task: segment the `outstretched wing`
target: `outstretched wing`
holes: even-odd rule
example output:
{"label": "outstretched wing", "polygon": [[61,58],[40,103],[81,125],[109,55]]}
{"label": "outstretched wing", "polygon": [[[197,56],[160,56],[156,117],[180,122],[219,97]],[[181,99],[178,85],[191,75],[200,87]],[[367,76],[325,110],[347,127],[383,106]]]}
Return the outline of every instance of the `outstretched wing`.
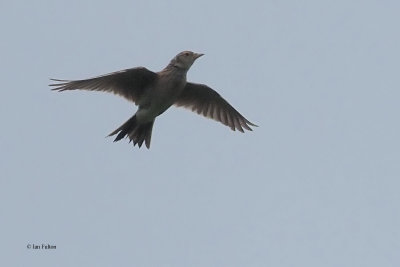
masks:
{"label": "outstretched wing", "polygon": [[215,91],[206,85],[191,83],[188,82],[185,87],[182,93],[173,105],[182,106],[204,116],[220,122],[234,130],[238,129],[239,131],[244,132],[243,128],[251,131],[250,126],[257,126],[249,121],[243,116],[224,99]]}
{"label": "outstretched wing", "polygon": [[66,80],[50,79],[58,83],[50,84],[50,86],[56,87],[51,90],[61,91],[81,89],[82,90],[101,91],[110,92],[121,96],[131,101],[136,102],[146,89],[152,85],[157,78],[157,74],[143,67],[139,67],[137,68],[133,68],[111,73],[104,75],[92,78],[81,80]]}

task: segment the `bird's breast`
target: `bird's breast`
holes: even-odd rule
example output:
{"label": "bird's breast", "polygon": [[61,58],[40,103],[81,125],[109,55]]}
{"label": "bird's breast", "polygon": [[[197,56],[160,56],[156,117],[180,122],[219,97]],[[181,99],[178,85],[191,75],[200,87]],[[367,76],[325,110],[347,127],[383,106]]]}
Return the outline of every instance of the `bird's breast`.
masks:
{"label": "bird's breast", "polygon": [[138,119],[142,121],[148,121],[153,119],[164,112],[166,110],[173,104],[182,92],[186,84],[186,75],[164,75],[159,78],[154,87],[150,88],[147,95],[142,99],[138,113]]}
{"label": "bird's breast", "polygon": [[154,95],[155,99],[167,104],[167,103],[172,102],[169,104],[172,104],[181,93],[184,88],[186,84],[186,75],[180,73],[176,73],[172,72],[173,73],[166,74],[165,76],[161,76],[156,85],[154,89]]}

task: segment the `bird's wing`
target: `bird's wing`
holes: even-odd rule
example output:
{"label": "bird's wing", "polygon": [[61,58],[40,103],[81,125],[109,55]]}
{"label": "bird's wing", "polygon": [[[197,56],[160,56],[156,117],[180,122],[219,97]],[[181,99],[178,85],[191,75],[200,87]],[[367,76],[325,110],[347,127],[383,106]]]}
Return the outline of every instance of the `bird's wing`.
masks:
{"label": "bird's wing", "polygon": [[185,87],[182,93],[173,105],[182,106],[204,116],[220,122],[234,130],[238,129],[239,131],[244,132],[243,128],[251,131],[250,126],[257,126],[249,121],[243,116],[224,99],[215,91],[206,85],[191,83],[188,82]]}
{"label": "bird's wing", "polygon": [[131,101],[136,102],[146,89],[154,83],[157,78],[157,74],[143,67],[139,67],[137,68],[133,68],[111,73],[104,75],[92,78],[81,80],[66,80],[50,79],[58,83],[50,84],[50,86],[56,87],[51,90],[61,91],[81,89],[83,90],[100,91],[111,92],[126,98]]}

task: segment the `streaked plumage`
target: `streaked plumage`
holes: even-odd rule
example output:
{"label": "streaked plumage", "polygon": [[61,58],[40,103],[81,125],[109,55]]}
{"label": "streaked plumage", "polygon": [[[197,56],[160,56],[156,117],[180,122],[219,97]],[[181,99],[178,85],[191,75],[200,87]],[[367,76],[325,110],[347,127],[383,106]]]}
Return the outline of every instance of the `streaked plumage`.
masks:
{"label": "streaked plumage", "polygon": [[57,83],[49,85],[56,87],[51,90],[61,91],[81,89],[86,90],[111,92],[121,96],[133,102],[140,107],[134,116],[113,132],[109,136],[118,134],[114,142],[126,137],[140,148],[144,141],[148,149],[150,147],[151,133],[155,118],[161,114],[172,105],[185,107],[204,116],[220,122],[228,126],[233,130],[238,130],[244,133],[244,129],[252,131],[251,126],[256,126],[243,116],[215,91],[206,85],[187,82],[186,77],[187,72],[195,60],[203,55],[187,51],[183,51],[173,58],[166,68],[157,73],[151,71],[143,67],[132,68],[84,80],[65,80],[51,79]]}

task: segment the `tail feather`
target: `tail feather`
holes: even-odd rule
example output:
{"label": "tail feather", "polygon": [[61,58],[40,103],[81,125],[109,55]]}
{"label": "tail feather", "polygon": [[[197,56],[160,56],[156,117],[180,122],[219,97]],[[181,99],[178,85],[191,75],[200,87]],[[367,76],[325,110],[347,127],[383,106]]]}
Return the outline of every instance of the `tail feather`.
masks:
{"label": "tail feather", "polygon": [[114,142],[118,141],[125,137],[129,137],[129,142],[133,141],[134,146],[138,143],[139,149],[142,145],[145,141],[146,148],[150,148],[150,144],[152,131],[154,120],[148,123],[142,124],[137,123],[136,115],[132,117],[122,125],[114,131],[107,136],[112,136],[118,133],[117,137],[115,138]]}

